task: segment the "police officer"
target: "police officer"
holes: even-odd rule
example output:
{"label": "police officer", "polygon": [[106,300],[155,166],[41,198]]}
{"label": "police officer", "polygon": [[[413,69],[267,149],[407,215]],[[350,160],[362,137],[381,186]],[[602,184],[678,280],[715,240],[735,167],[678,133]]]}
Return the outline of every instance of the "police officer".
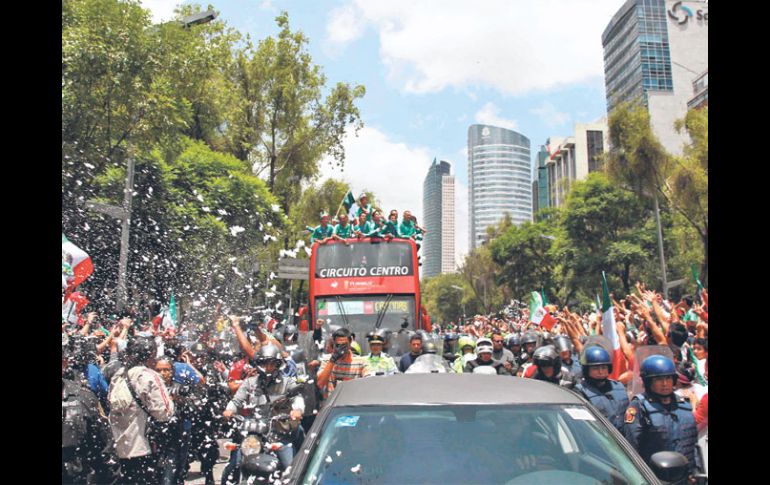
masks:
{"label": "police officer", "polygon": [[365,371],[367,376],[376,375],[389,375],[398,373],[398,368],[393,358],[383,351],[386,339],[386,332],[383,328],[369,333],[366,337],[371,351],[370,354],[365,357],[367,362]]}
{"label": "police officer", "polygon": [[624,384],[607,378],[612,371],[612,363],[609,353],[600,346],[591,346],[584,350],[582,358],[582,380],[575,386],[575,390],[579,392],[621,432],[623,427],[623,416],[629,405],[629,401]]}
{"label": "police officer", "polygon": [[654,354],[643,361],[640,368],[640,376],[644,382],[645,393],[634,396],[625,414],[623,433],[629,442],[647,463],[651,465],[651,455],[661,451],[672,451],[681,453],[688,459],[691,474],[695,473],[695,447],[697,440],[697,430],[692,407],[688,401],[683,398],[678,398],[674,393],[674,383],[677,378],[676,368],[672,359]]}
{"label": "police officer", "polygon": [[505,343],[505,347],[513,354],[518,368],[521,364],[520,356],[522,343],[521,342],[521,336],[517,333],[513,333],[507,337]]}
{"label": "police officer", "polygon": [[503,363],[493,359],[493,345],[491,339],[483,338],[477,341],[476,352],[477,358],[468,362],[464,367],[463,372],[468,373],[474,373],[478,367],[487,366],[493,368],[498,375],[509,375]]}
{"label": "police officer", "polygon": [[107,462],[110,456],[102,452],[111,445],[108,435],[108,426],[106,420],[101,414],[100,404],[94,393],[76,381],[65,377],[72,355],[68,348],[62,347],[62,483],[86,483],[89,472],[94,471],[93,483],[113,483],[116,475],[116,470],[110,468]]}
{"label": "police officer", "polygon": [[554,345],[561,356],[562,365],[568,369],[573,375],[580,376],[582,373],[581,365],[580,361],[574,358],[572,343],[568,337],[563,335],[559,335],[554,338]]}
{"label": "police officer", "polygon": [[546,345],[535,350],[533,357],[534,371],[530,369],[525,377],[531,377],[535,379],[553,383],[569,389],[572,389],[577,383],[577,377],[570,373],[566,368],[562,366],[560,357],[552,345]]}
{"label": "police officer", "polygon": [[534,352],[537,347],[538,337],[537,333],[533,331],[526,331],[521,338],[521,344],[523,349],[518,359],[519,369],[517,373],[519,375],[523,375],[527,368],[533,364],[532,357]]}
{"label": "police officer", "polygon": [[[227,419],[232,417],[235,413],[248,408],[252,409],[269,407],[273,416],[288,412],[292,423],[288,428],[278,432],[276,437],[284,446],[276,453],[283,468],[289,467],[294,454],[294,447],[298,448],[303,436],[299,422],[302,418],[305,408],[305,403],[302,395],[296,395],[283,407],[270,405],[299,386],[295,379],[281,374],[280,367],[284,362],[280,351],[274,344],[267,344],[260,348],[253,360],[253,364],[258,373],[246,379],[228,404],[223,416]],[[236,482],[239,478],[240,450],[235,450],[231,456],[230,462],[223,472],[222,483],[234,477]]]}

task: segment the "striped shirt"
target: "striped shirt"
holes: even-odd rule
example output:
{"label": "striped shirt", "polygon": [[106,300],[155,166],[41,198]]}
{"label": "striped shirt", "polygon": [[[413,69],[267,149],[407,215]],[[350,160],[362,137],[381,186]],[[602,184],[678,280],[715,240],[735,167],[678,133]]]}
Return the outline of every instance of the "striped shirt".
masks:
{"label": "striped shirt", "polygon": [[366,376],[366,370],[367,360],[362,357],[353,355],[350,362],[339,361],[334,364],[323,396],[325,400],[329,396],[336,386],[337,381],[346,381]]}

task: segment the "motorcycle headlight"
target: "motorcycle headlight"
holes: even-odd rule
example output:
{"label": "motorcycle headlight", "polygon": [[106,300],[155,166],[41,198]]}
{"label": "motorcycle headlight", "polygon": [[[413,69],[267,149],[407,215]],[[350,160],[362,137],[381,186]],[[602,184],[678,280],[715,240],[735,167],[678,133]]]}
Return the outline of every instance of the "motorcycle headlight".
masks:
{"label": "motorcycle headlight", "polygon": [[249,436],[242,442],[241,449],[243,456],[249,456],[258,454],[261,450],[261,444],[259,440],[254,436]]}

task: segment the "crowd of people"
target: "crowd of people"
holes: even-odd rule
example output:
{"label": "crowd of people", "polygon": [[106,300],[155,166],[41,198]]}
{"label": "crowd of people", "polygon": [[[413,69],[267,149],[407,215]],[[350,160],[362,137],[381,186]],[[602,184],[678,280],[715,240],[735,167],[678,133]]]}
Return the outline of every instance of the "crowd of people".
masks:
{"label": "crowd of people", "polygon": [[[704,290],[695,298],[686,296],[676,304],[638,284],[636,293],[614,303],[615,328],[620,347],[618,361],[598,312],[579,314],[550,305],[546,308],[557,323],[548,330],[531,322],[527,310],[518,315],[478,316],[459,324],[435,325],[431,331],[408,331],[408,349],[401,355],[388,355],[395,331],[383,328],[364,335],[370,351],[363,356],[355,335],[345,328],[331,328],[321,319],[307,335],[289,321],[274,326],[262,320],[220,315],[206,326],[183,324],[176,328],[126,317],[112,321],[92,311],[76,322],[62,322],[62,483],[184,483],[192,461],[199,461],[206,484],[238,483],[241,452],[235,447],[221,477],[215,477],[213,470],[220,453],[218,440],[227,439],[236,444],[243,439],[234,425],[239,416],[247,416],[287,395],[283,408],[270,411],[286,416],[274,439],[282,445],[275,453],[283,468],[289,465],[320,407],[340,381],[414,372],[424,355],[442,363],[446,372],[491,373],[537,379],[577,391],[622,432],[647,462],[656,451],[679,451],[689,459],[694,475],[697,458],[694,451],[699,431],[708,430],[708,293]],[[317,353],[300,344],[300,337],[313,343]],[[641,380],[641,388],[635,391],[634,378]]]}

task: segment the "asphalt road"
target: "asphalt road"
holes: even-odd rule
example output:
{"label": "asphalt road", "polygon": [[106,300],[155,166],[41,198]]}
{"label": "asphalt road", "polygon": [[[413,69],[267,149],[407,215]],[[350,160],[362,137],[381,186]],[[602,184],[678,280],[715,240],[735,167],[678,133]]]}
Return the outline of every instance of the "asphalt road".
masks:
{"label": "asphalt road", "polygon": [[[196,461],[190,464],[190,470],[185,481],[185,485],[205,485],[205,478],[200,472],[200,461]],[[214,475],[215,483],[219,485],[224,468],[228,461],[229,456],[229,452],[225,452],[220,445],[220,457],[214,467]],[[226,440],[218,440],[221,444]]]}

